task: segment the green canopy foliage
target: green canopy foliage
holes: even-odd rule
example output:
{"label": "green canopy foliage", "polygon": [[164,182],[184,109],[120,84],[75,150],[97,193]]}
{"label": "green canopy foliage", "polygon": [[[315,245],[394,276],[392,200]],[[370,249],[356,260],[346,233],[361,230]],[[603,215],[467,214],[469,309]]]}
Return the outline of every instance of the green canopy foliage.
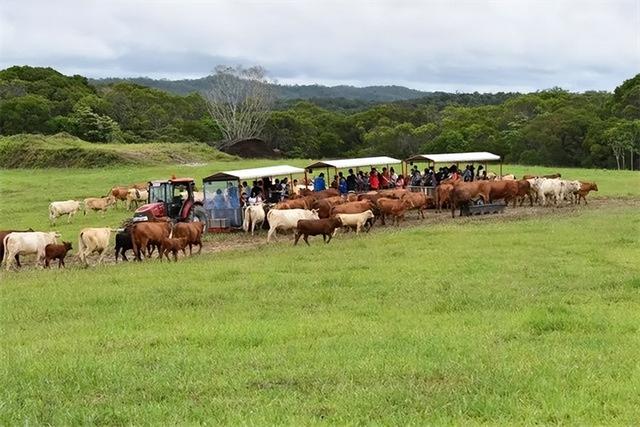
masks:
{"label": "green canopy foliage", "polygon": [[[305,100],[281,99],[271,113],[262,135],[266,142],[291,157],[330,158],[364,155],[389,155],[400,158],[421,152],[491,151],[501,155],[509,162],[557,166],[604,167],[625,166],[625,157],[637,164],[640,147],[640,96],[640,74],[620,84],[613,93],[601,92],[572,93],[557,88],[525,94],[504,93],[490,94],[450,94],[439,92],[426,93],[420,98],[381,103],[374,99],[316,98]],[[0,134],[67,132],[91,142],[201,141],[211,143],[222,138],[220,130],[207,111],[205,100],[197,93],[181,96],[129,82],[115,81],[94,87],[82,76],[65,76],[50,68],[13,67],[0,71]]]}

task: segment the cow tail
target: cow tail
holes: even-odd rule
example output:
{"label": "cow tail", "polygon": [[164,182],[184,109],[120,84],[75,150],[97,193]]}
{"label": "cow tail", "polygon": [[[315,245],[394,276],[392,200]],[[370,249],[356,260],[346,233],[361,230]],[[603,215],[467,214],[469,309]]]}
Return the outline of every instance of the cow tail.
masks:
{"label": "cow tail", "polygon": [[7,265],[8,259],[8,251],[7,244],[10,233],[4,237],[3,242],[4,251],[3,258],[1,261],[2,262],[6,265]]}
{"label": "cow tail", "polygon": [[245,211],[245,216],[242,227],[245,232],[248,232],[250,227],[251,219],[251,212],[252,210],[248,208],[246,208]]}
{"label": "cow tail", "polygon": [[81,232],[79,236],[78,243],[78,257],[82,263],[83,261],[84,263],[84,247],[83,232]]}

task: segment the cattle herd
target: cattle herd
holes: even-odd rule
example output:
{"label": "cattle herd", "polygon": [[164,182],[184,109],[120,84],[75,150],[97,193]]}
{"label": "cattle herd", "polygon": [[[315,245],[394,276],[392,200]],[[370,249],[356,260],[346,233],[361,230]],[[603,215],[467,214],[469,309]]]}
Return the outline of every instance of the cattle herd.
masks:
{"label": "cattle herd", "polygon": [[[407,211],[416,210],[419,218],[424,218],[424,209],[435,208],[438,213],[444,208],[450,209],[453,218],[456,209],[469,204],[489,204],[502,199],[506,205],[521,206],[527,199],[530,205],[537,203],[543,206],[585,202],[587,193],[598,190],[596,183],[562,180],[559,174],[544,176],[525,176],[519,180],[509,174],[499,179],[468,182],[458,181],[443,181],[435,188],[434,197],[427,196],[424,192],[405,189],[387,189],[357,194],[340,195],[334,188],[316,192],[304,189],[287,200],[274,205],[250,204],[245,205],[243,229],[253,235],[260,227],[268,228],[267,243],[279,231],[294,230],[294,245],[302,238],[308,246],[308,237],[321,235],[327,244],[340,228],[351,229],[358,233],[369,230],[378,219],[383,226],[388,220],[399,226]],[[187,246],[191,256],[193,246],[198,245],[198,254],[202,249],[202,236],[204,232],[204,222],[173,222],[166,217],[153,220],[140,222],[126,222],[122,228],[83,228],[78,235],[77,257],[82,265],[89,266],[87,256],[98,253],[98,263],[102,262],[108,250],[111,234],[115,233],[115,260],[127,261],[126,252],[132,250],[135,261],[151,257],[156,250],[159,259],[176,260],[179,252],[186,256]],[[63,268],[65,257],[72,248],[71,242],[59,242],[60,234],[56,232],[43,232],[27,230],[0,230],[0,256],[7,270],[20,266],[19,255],[36,254],[36,263],[48,267],[52,261],[58,260],[58,266]],[[49,220],[53,226],[58,218],[66,215],[68,223],[82,209],[85,215],[88,210],[104,212],[120,200],[129,208],[133,204],[147,199],[146,190],[135,184],[132,188],[114,187],[106,197],[86,198],[83,202],[73,200],[52,202],[49,207]]]}

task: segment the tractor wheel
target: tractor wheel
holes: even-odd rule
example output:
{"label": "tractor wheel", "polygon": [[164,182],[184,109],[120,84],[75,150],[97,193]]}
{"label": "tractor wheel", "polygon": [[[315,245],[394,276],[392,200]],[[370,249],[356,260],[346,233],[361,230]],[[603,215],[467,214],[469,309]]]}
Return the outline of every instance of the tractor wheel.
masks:
{"label": "tractor wheel", "polygon": [[208,226],[206,210],[201,206],[197,205],[192,208],[190,215],[190,220],[193,222],[203,222],[205,225],[204,229],[203,234],[207,233]]}

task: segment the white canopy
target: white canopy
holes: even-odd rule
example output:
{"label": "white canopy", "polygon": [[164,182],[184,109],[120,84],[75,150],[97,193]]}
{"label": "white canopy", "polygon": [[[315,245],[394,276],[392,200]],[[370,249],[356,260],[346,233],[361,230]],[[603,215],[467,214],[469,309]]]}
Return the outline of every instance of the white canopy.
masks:
{"label": "white canopy", "polygon": [[471,162],[493,162],[501,160],[500,156],[489,152],[468,152],[464,153],[454,153],[432,154],[420,154],[409,157],[404,161],[431,161],[435,163],[448,163]]}
{"label": "white canopy", "polygon": [[373,166],[395,164],[401,163],[401,160],[384,156],[380,156],[378,157],[355,158],[351,159],[327,160],[320,161],[307,166],[308,169],[327,167],[338,168],[338,169],[358,167],[369,166]]}
{"label": "white canopy", "polygon": [[238,179],[240,180],[267,177],[281,176],[285,175],[300,174],[304,173],[304,169],[287,165],[280,165],[278,166],[274,166],[258,168],[238,170],[219,172],[207,177],[203,178],[203,182],[216,181],[220,181]]}

